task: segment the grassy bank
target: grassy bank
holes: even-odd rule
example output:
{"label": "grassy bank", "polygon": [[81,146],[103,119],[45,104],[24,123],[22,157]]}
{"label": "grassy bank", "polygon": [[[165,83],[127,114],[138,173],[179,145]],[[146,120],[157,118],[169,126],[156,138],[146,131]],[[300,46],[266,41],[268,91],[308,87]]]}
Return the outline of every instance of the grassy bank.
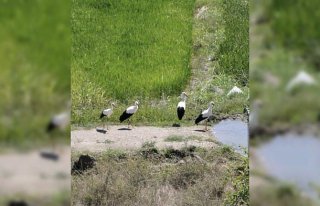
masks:
{"label": "grassy bank", "polygon": [[57,206],[69,206],[70,204],[70,191],[64,191],[54,194],[50,197],[44,197],[30,196],[26,195],[16,194],[13,196],[9,196],[3,197],[5,196],[0,197],[0,205],[9,205],[8,203],[12,201],[19,202],[23,201],[24,202],[28,205],[38,205]]}
{"label": "grassy bank", "polygon": [[[29,145],[33,147],[38,144],[44,144],[48,140],[45,131],[47,125],[52,115],[65,109],[70,93],[70,74],[69,70],[70,56],[70,48],[69,9],[70,7],[69,3],[61,0],[57,1],[0,1],[0,25],[2,29],[0,31],[0,54],[1,70],[0,81],[1,87],[0,94],[1,98],[0,105],[0,111],[1,115],[0,124],[0,140],[3,145],[9,145],[17,147],[23,145]],[[55,135],[57,138],[66,139],[66,134]]]}
{"label": "grassy bank", "polygon": [[[183,124],[191,124],[201,109],[207,107],[208,102],[213,100],[216,104],[215,111],[220,114],[227,115],[242,113],[244,107],[247,103],[248,88],[242,85],[247,81],[248,61],[248,27],[243,23],[248,21],[248,1],[233,1],[229,3],[221,0],[209,1],[188,1],[134,2],[111,2],[103,3],[93,0],[84,2],[74,1],[72,12],[73,44],[72,71],[72,95],[73,105],[72,112],[74,125],[86,126],[99,123],[98,116],[102,109],[108,107],[111,102],[116,102],[118,106],[110,122],[118,123],[118,118],[125,108],[133,103],[136,99],[140,99],[141,107],[134,120],[140,124],[165,125],[171,125],[177,121],[176,114],[176,106],[179,100],[178,95],[184,90],[191,94],[187,104],[189,109]],[[230,99],[226,99],[226,93],[235,85],[241,87],[246,94]],[[231,35],[236,24],[242,30],[241,35]],[[237,11],[237,18],[227,10]],[[129,5],[133,8],[134,12],[128,11]],[[199,13],[204,6],[204,12]]]}
{"label": "grassy bank", "polygon": [[284,205],[301,206],[299,205],[312,206],[318,205],[317,204],[313,202],[308,198],[303,196],[299,190],[294,186],[289,184],[283,183],[276,183],[273,185],[262,186],[259,188],[255,188],[254,192],[250,192],[250,205],[255,206],[260,206],[265,205],[262,203],[266,203],[269,205],[279,206]]}
{"label": "grassy bank", "polygon": [[[257,3],[251,5],[254,11],[252,20],[251,31],[251,39],[250,82],[251,99],[260,99],[265,103],[261,111],[261,124],[271,126],[285,124],[303,124],[314,123],[319,120],[320,103],[320,99],[318,95],[319,84],[309,87],[301,87],[292,92],[286,92],[287,83],[301,70],[306,70],[317,82],[320,77],[318,72],[317,59],[312,57],[319,54],[315,51],[311,52],[311,48],[316,51],[319,45],[314,39],[318,34],[313,23],[315,13],[310,12],[310,2],[306,2],[298,0],[295,4],[288,3],[281,3],[274,1],[267,1],[264,6]],[[302,27],[305,32],[300,32]],[[305,24],[302,22],[309,22]]]}
{"label": "grassy bank", "polygon": [[[206,150],[199,148],[184,148],[180,150],[174,150],[169,148],[165,150],[159,150],[149,143],[144,145],[139,151],[130,153],[123,151],[111,150],[98,154],[93,154],[97,161],[94,168],[83,173],[83,174],[73,174],[72,192],[73,190],[72,204],[99,205],[220,205],[224,204],[228,205],[248,204],[248,161],[228,147],[221,147],[211,150]],[[73,153],[73,160],[77,159],[78,155]]]}

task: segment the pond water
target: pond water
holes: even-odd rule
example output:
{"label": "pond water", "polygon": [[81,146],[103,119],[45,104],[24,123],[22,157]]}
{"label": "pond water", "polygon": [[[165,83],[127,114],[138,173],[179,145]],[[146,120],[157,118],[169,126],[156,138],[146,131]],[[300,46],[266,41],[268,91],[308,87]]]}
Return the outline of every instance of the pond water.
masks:
{"label": "pond water", "polygon": [[213,126],[213,135],[222,143],[228,145],[232,147],[237,151],[242,153],[243,151],[242,147],[243,148],[248,148],[248,124],[240,120],[224,120]]}
{"label": "pond water", "polygon": [[270,141],[258,147],[257,154],[263,165],[266,169],[268,174],[281,180],[296,184],[303,192],[312,197],[319,198],[315,188],[314,189],[314,184],[320,186],[320,138],[312,136],[300,136],[293,134],[285,134],[287,135],[277,136]]}

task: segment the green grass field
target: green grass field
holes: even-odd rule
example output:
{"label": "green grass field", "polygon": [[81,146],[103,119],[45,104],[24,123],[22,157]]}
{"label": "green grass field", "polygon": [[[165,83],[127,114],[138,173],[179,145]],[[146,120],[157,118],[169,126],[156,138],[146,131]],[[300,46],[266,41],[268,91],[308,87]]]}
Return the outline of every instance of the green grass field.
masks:
{"label": "green grass field", "polygon": [[222,10],[222,16],[225,25],[224,32],[225,37],[223,42],[221,43],[218,54],[219,56],[219,64],[222,72],[232,76],[242,85],[247,85],[249,80],[249,15],[249,6],[248,8],[249,1],[245,0],[240,1],[232,0],[223,0],[221,4]]}
{"label": "green grass field", "polygon": [[[247,105],[248,89],[246,83],[248,79],[248,23],[248,1],[234,1],[227,2],[222,0],[206,1],[151,1],[107,1],[92,0],[88,1],[73,1],[72,8],[72,33],[73,37],[72,50],[72,125],[77,126],[90,126],[99,124],[99,115],[102,109],[109,107],[111,102],[116,102],[118,106],[115,111],[110,121],[117,124],[120,114],[136,100],[140,100],[140,108],[138,114],[132,118],[139,124],[156,125],[171,125],[177,121],[176,112],[176,106],[179,100],[178,96],[184,90],[190,94],[187,104],[189,109],[182,123],[191,125],[201,109],[205,109],[210,101],[216,101],[215,111],[217,114],[228,115],[242,113],[243,107]],[[225,95],[235,84],[244,90],[245,94],[228,100]],[[195,18],[199,9],[206,4],[208,8],[205,19],[199,19]],[[193,77],[199,73],[196,90],[189,87],[192,83],[191,72]],[[224,93],[217,93],[213,91],[214,87],[219,87]],[[241,35],[231,35],[236,30],[241,29]],[[205,74],[200,72],[204,66],[209,68]],[[210,55],[214,55],[214,62],[208,60]],[[230,9],[237,12],[231,14]]]}
{"label": "green grass field", "polygon": [[[70,3],[61,0],[57,1],[22,1],[18,0],[12,1],[8,1],[0,0],[0,56],[1,68],[0,83],[1,87],[0,94],[1,98],[0,105],[0,111],[1,115],[0,124],[0,141],[3,146],[9,144],[15,147],[23,145],[34,147],[38,144],[46,144],[48,137],[45,132],[48,122],[53,114],[63,111],[70,96],[70,29],[68,24],[70,13],[69,14]],[[66,142],[67,133],[56,135],[56,137],[62,139]]]}
{"label": "green grass field", "polygon": [[72,12],[73,51],[72,60],[72,84],[74,88],[73,100],[77,103],[89,99],[95,100],[93,92],[101,91],[91,91],[89,85],[95,88],[102,88],[105,95],[121,100],[126,100],[132,98],[140,98],[145,96],[158,97],[163,94],[170,95],[182,90],[186,85],[190,72],[188,68],[192,42],[191,33],[194,1],[181,0],[177,1],[132,1],[128,0],[122,1],[107,1],[96,0],[92,1],[73,1]]}
{"label": "green grass field", "polygon": [[305,1],[299,0],[292,1],[272,1],[270,2],[268,15],[273,19],[274,19],[271,23],[271,27],[277,37],[277,42],[289,49],[295,50],[299,50],[301,56],[308,61],[312,63],[312,66],[317,67],[319,70],[320,64],[320,32],[318,28],[318,23],[314,20],[320,18],[320,14],[318,11],[319,5],[320,7],[320,2],[316,0]]}

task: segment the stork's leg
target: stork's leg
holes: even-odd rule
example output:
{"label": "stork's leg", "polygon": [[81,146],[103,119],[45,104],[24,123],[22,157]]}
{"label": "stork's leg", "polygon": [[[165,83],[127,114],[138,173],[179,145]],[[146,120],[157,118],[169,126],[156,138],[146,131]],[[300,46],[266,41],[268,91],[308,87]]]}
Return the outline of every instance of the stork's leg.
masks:
{"label": "stork's leg", "polygon": [[50,141],[51,149],[54,150],[55,150],[55,147],[54,142],[52,137],[50,137]]}
{"label": "stork's leg", "polygon": [[56,149],[56,144],[54,139],[51,135],[50,139],[52,148],[52,152],[55,153]]}
{"label": "stork's leg", "polygon": [[130,125],[130,119],[128,119],[128,130],[130,127],[129,128]]}
{"label": "stork's leg", "polygon": [[207,126],[208,121],[206,119],[205,130],[206,131],[208,131]]}

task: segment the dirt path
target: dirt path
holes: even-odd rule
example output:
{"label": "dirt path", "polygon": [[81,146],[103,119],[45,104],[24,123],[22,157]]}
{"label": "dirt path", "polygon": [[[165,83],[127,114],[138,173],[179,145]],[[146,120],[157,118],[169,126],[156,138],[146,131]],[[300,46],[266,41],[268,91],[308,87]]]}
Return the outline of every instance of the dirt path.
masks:
{"label": "dirt path", "polygon": [[[216,146],[215,139],[210,131],[206,132],[200,131],[204,127],[197,126],[199,127],[150,127],[146,126],[134,127],[132,130],[128,130],[122,126],[111,126],[105,134],[97,131],[96,129],[82,129],[71,131],[71,146],[73,151],[86,151],[97,152],[112,148],[115,149],[127,149],[132,150],[140,148],[146,142],[155,142],[156,147],[163,148],[168,147],[179,148],[188,145],[193,145],[202,147],[211,148]],[[166,141],[166,137],[181,136],[188,139],[188,141]]]}
{"label": "dirt path", "polygon": [[4,196],[17,194],[21,194],[33,196],[49,196],[64,190],[70,190],[70,172],[71,168],[70,153],[70,148],[65,146],[56,150],[59,151],[59,158],[57,161],[41,157],[40,153],[44,151],[48,152],[48,149],[37,150],[25,153],[10,152],[0,155],[0,196]]}

